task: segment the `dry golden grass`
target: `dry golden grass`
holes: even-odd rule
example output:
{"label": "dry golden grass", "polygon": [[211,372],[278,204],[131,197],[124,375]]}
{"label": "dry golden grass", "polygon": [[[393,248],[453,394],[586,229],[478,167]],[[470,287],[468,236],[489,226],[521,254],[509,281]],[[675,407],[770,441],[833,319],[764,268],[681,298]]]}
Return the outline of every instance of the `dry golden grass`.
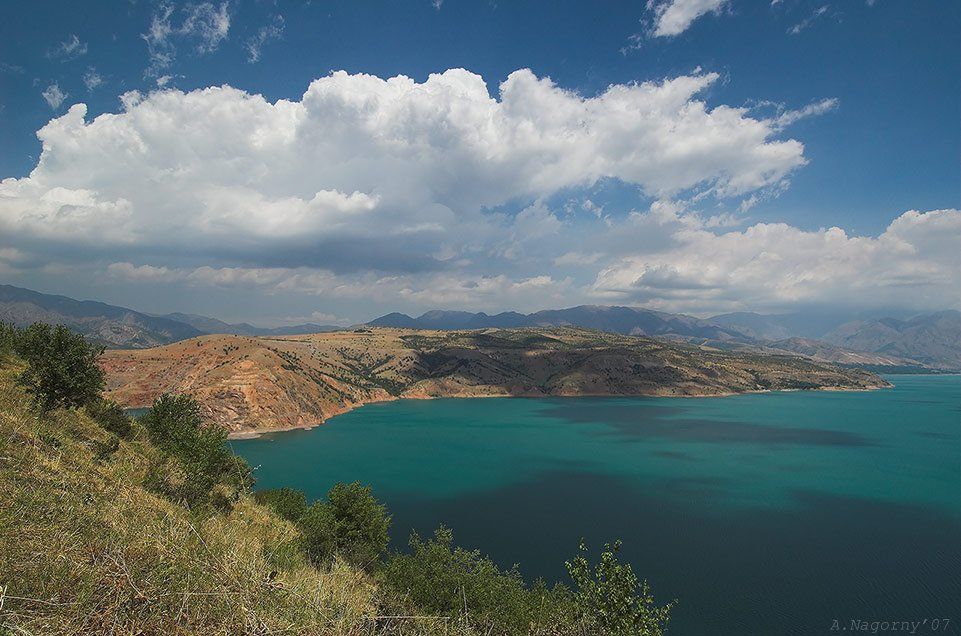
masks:
{"label": "dry golden grass", "polygon": [[322,572],[308,564],[297,544],[297,529],[244,496],[228,515],[192,513],[152,494],[140,486],[154,449],[137,432],[106,459],[101,450],[110,437],[82,412],[60,411],[38,418],[24,393],[15,385],[16,365],[0,364],[0,634],[72,635],[87,634],[173,635],[300,634],[444,633],[442,621],[395,621],[403,630],[390,628],[388,620],[376,619],[378,590],[371,578],[341,562]]}

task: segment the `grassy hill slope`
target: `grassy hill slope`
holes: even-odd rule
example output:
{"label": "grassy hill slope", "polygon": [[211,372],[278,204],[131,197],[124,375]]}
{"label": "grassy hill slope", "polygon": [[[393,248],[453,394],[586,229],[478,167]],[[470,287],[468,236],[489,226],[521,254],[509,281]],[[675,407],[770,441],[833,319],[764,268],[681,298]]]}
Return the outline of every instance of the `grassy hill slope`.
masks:
{"label": "grassy hill slope", "polygon": [[369,618],[377,615],[377,587],[365,574],[339,561],[326,571],[313,568],[296,544],[297,529],[243,495],[229,515],[193,513],[142,488],[145,473],[156,451],[139,431],[112,451],[111,437],[81,410],[60,410],[39,418],[28,397],[14,382],[19,366],[0,363],[0,620],[0,634],[313,634],[361,634],[374,632]]}

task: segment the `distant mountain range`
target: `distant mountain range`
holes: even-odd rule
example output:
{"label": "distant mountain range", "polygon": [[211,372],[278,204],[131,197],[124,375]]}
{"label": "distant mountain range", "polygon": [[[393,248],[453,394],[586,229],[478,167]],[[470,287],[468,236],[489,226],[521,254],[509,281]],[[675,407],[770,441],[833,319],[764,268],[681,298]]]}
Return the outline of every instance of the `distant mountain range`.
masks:
{"label": "distant mountain range", "polygon": [[727,314],[711,317],[708,321],[742,333],[760,341],[771,341],[774,346],[806,354],[819,349],[826,354],[828,345],[832,345],[840,351],[871,353],[901,361],[891,363],[904,365],[913,363],[936,369],[955,370],[961,369],[961,313],[953,309],[901,319],[889,317],[855,320],[841,314],[807,314],[765,315],[747,312]]}
{"label": "distant mountain range", "polygon": [[[650,336],[708,344],[725,349],[753,348],[797,354],[840,364],[880,367],[922,367],[941,370],[961,370],[961,313],[951,310],[921,315],[906,319],[876,316],[857,320],[851,313],[801,312],[779,315],[744,312],[724,314],[705,319],[634,307],[582,305],[565,309],[546,310],[528,314],[509,312],[494,314],[433,310],[416,317],[394,312],[365,323],[370,326],[416,329],[457,330],[493,328],[552,327],[578,327],[625,335]],[[226,334],[246,336],[282,336],[335,331],[341,327],[308,323],[288,327],[266,328],[243,323],[230,323],[204,316],[182,313],[152,315],[95,301],[79,301],[65,296],[51,295],[8,285],[0,285],[0,320],[24,326],[37,321],[68,325],[96,342],[112,348],[147,348],[207,334]]]}
{"label": "distant mountain range", "polygon": [[961,314],[957,311],[942,311],[905,320],[890,318],[846,323],[824,335],[823,340],[847,349],[867,351],[914,359],[927,366],[958,369],[961,365]]}
{"label": "distant mountain range", "polygon": [[190,325],[167,318],[148,315],[128,309],[94,301],[80,301],[64,296],[44,294],[30,290],[7,285],[0,285],[0,321],[26,326],[35,322],[45,322],[53,324],[64,324],[87,336],[90,340],[109,346],[140,348],[149,347],[194,337],[205,333]]}
{"label": "distant mountain range", "polygon": [[0,320],[20,326],[25,326],[37,322],[66,325],[83,334],[92,341],[111,348],[148,348],[211,333],[256,336],[293,335],[337,330],[335,326],[308,324],[276,328],[260,328],[245,323],[231,324],[213,318],[178,313],[156,316],[96,301],[79,301],[65,296],[45,294],[9,285],[0,285]]}
{"label": "distant mountain range", "polygon": [[691,316],[630,307],[585,305],[559,310],[545,310],[530,314],[508,312],[493,314],[434,310],[415,318],[399,313],[391,313],[371,321],[367,325],[402,328],[455,330],[459,329],[541,327],[562,327],[571,326],[627,335],[666,336],[678,336],[722,341],[731,340],[745,340],[745,334],[735,329],[731,329]]}
{"label": "distant mountain range", "polygon": [[333,325],[321,325],[313,323],[307,323],[290,326],[271,328],[257,327],[248,323],[229,323],[210,317],[181,313],[171,313],[162,315],[162,317],[187,324],[205,333],[212,334],[226,334],[250,336],[271,336],[296,335],[334,331],[343,328]]}

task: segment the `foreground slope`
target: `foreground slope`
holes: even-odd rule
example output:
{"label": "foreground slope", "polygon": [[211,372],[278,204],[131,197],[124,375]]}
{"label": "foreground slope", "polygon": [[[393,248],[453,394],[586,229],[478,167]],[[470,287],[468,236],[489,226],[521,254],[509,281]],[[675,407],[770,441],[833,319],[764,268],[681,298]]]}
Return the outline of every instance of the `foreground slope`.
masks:
{"label": "foreground slope", "polygon": [[887,384],[869,372],[836,367],[796,357],[736,352],[570,328],[457,331],[421,331],[384,328],[276,338],[206,336],[149,350],[107,352],[103,359],[110,397],[129,407],[145,407],[164,392],[187,392],[197,397],[211,418],[240,436],[265,430],[312,426],[365,403],[402,398],[509,396],[645,395],[666,396],[701,396],[763,390],[804,389],[869,389]]}
{"label": "foreground slope", "polygon": [[81,410],[39,416],[14,380],[20,368],[0,360],[0,634],[34,634],[47,636],[103,634],[148,634],[225,636],[239,634],[289,634],[356,635],[372,633],[369,617],[377,614],[376,585],[360,571],[337,561],[329,570],[312,568],[296,544],[299,534],[294,527],[243,495],[228,515],[194,514],[140,486],[157,452],[140,433],[112,447],[111,437]]}

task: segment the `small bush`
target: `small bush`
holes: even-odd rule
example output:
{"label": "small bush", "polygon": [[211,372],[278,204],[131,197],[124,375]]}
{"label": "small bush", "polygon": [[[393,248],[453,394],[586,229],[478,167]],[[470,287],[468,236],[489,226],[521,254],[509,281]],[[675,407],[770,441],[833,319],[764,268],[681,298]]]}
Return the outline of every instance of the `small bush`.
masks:
{"label": "small bush", "polygon": [[106,461],[119,449],[120,441],[116,435],[112,434],[106,441],[101,441],[95,442],[94,447],[96,452],[95,456],[98,461],[102,462]]}
{"label": "small bush", "polygon": [[253,486],[252,472],[244,460],[232,453],[226,445],[227,431],[221,426],[205,425],[198,403],[191,396],[165,394],[156,400],[149,410],[139,420],[146,430],[150,440],[163,454],[162,459],[149,467],[146,483],[150,488],[190,507],[212,503],[212,491],[217,484],[229,485],[238,493]]}
{"label": "small bush", "polygon": [[384,579],[389,588],[407,598],[417,607],[430,614],[454,618],[484,633],[497,634],[527,634],[530,624],[530,596],[516,567],[506,571],[500,570],[496,564],[477,550],[467,550],[453,545],[453,537],[450,529],[441,526],[435,533],[433,538],[424,541],[415,533],[410,537],[411,554],[398,553],[393,555],[385,568]]}
{"label": "small bush", "polygon": [[87,404],[86,408],[88,412],[99,425],[107,431],[112,433],[122,438],[126,438],[130,435],[132,428],[132,420],[120,405],[113,401],[108,399],[100,399]]}
{"label": "small bush", "polygon": [[104,385],[103,372],[96,363],[103,350],[90,344],[79,334],[73,332],[63,325],[52,326],[36,322],[18,335],[15,347],[16,353],[28,363],[28,368],[19,376],[19,381],[33,397],[35,403],[44,411],[56,408],[74,408],[98,400]]}
{"label": "small bush", "polygon": [[336,483],[328,493],[326,502],[316,502],[307,508],[298,523],[304,535],[305,547],[308,557],[316,564],[328,564],[336,554],[351,564],[370,570],[375,566],[387,546],[390,520],[385,507],[372,496],[370,487],[355,482],[351,484]]}
{"label": "small bush", "polygon": [[220,478],[221,483],[231,487],[238,492],[246,492],[253,488],[256,481],[253,475],[253,471],[245,459],[228,451],[227,457],[220,470],[221,473]]}
{"label": "small bush", "polygon": [[254,493],[255,502],[270,508],[280,516],[288,521],[297,522],[307,510],[308,506],[306,497],[303,492],[295,489],[285,487],[276,489],[263,489]]}
{"label": "small bush", "polygon": [[622,542],[616,541],[613,545],[606,544],[599,563],[592,569],[587,559],[587,547],[581,542],[578,555],[564,564],[575,585],[574,597],[577,614],[583,633],[610,636],[661,636],[669,619],[672,603],[660,607],[656,605],[646,581],[640,582],[629,564],[621,564],[616,556]]}
{"label": "small bush", "polygon": [[212,508],[223,514],[229,514],[234,509],[234,500],[233,493],[227,491],[222,487],[218,486],[213,489],[210,494],[210,503]]}
{"label": "small bush", "polygon": [[20,330],[13,325],[0,321],[0,360],[1,360],[15,353],[19,340]]}

